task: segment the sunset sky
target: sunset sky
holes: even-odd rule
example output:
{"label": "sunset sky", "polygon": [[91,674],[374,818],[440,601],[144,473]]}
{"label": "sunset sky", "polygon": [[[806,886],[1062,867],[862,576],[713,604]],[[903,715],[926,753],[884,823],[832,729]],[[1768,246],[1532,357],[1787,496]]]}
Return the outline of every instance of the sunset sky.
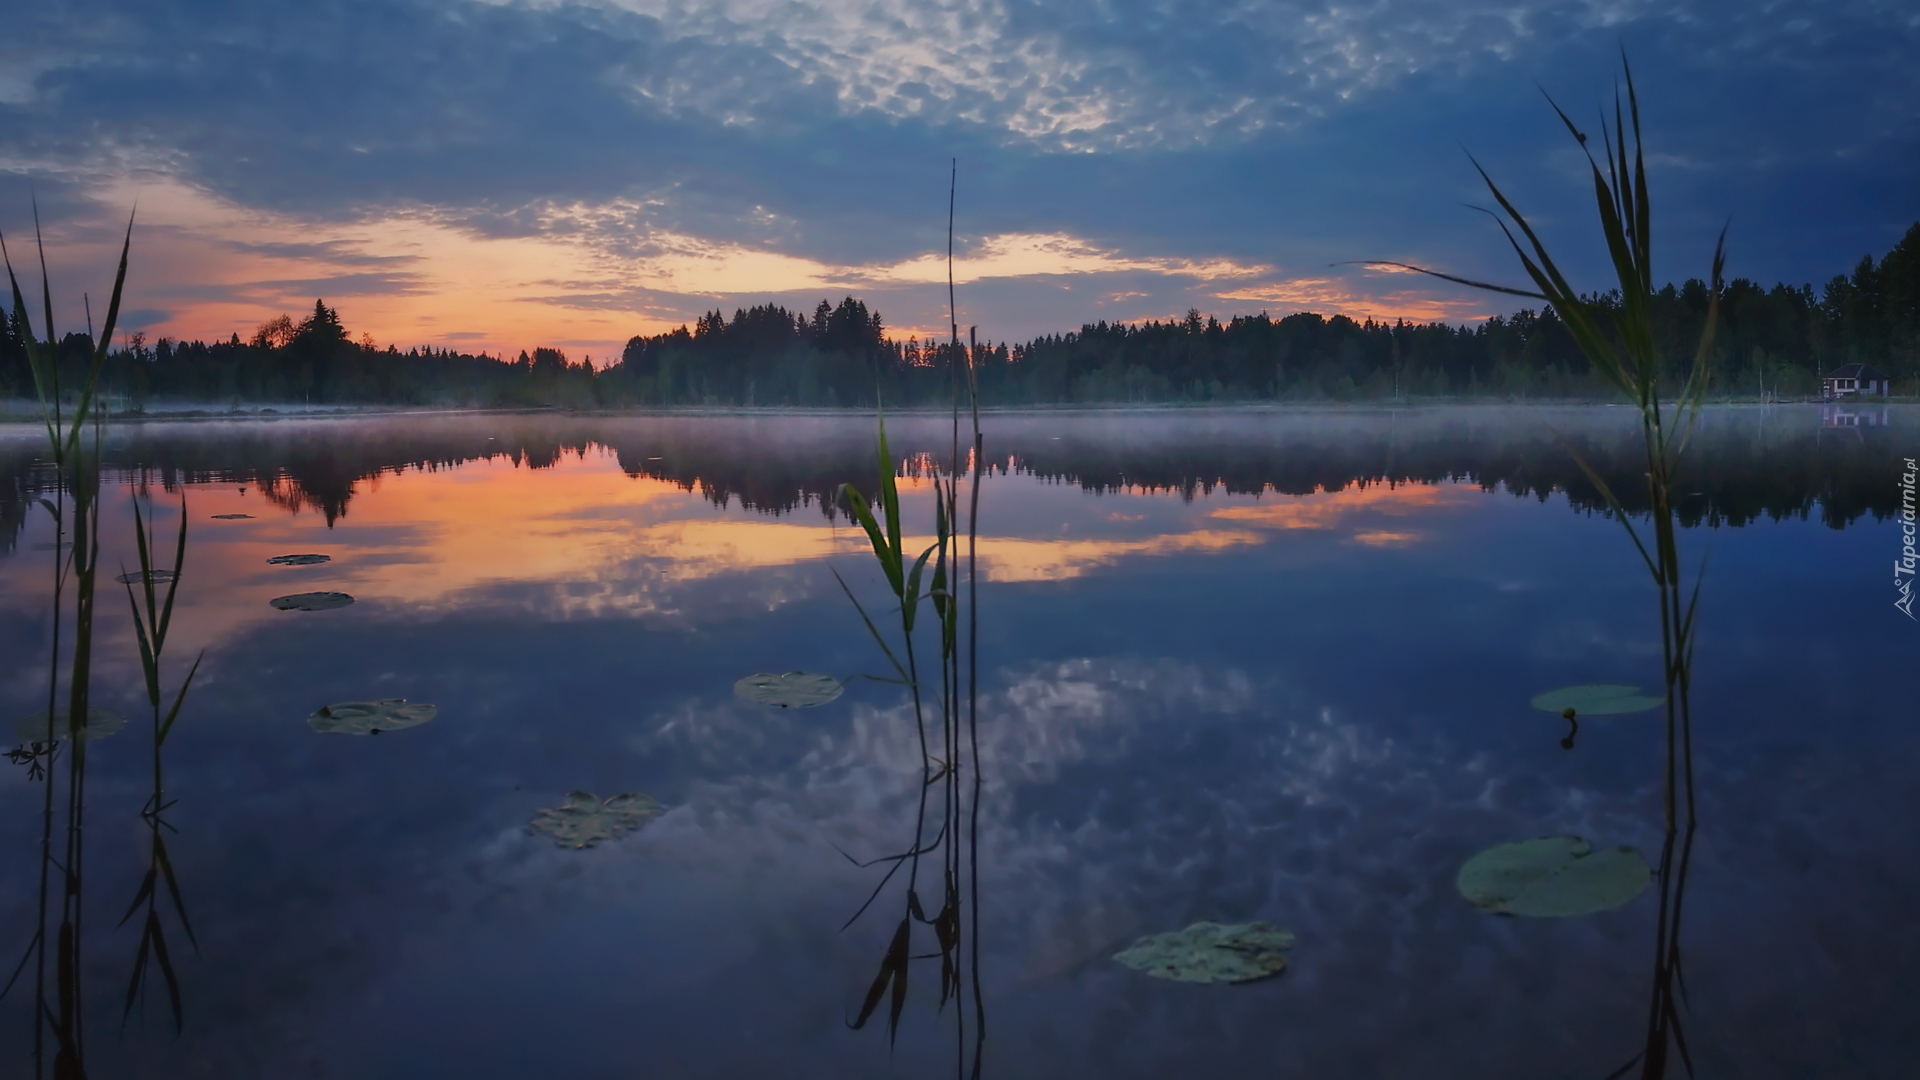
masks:
{"label": "sunset sky", "polygon": [[943,331],[948,160],[957,157],[959,321],[993,340],[1018,340],[1092,321],[1296,311],[1467,321],[1510,308],[1503,300],[1419,277],[1329,264],[1387,258],[1513,282],[1518,277],[1465,152],[1478,156],[1593,287],[1603,287],[1583,161],[1539,92],[1543,88],[1588,125],[1612,93],[1623,45],[1634,63],[1649,133],[1660,274],[1679,279],[1704,273],[1715,233],[1729,220],[1732,275],[1816,284],[1891,246],[1920,213],[1920,6],[1891,0],[1435,0],[1208,2],[1193,0],[847,0],[602,0],[598,2],[81,0],[11,6],[0,22],[0,221],[18,268],[29,255],[34,195],[49,242],[61,330],[82,327],[81,292],[105,293],[118,229],[138,205],[126,329],[176,337],[223,337],[325,298],[357,338],[495,351],[550,345],[606,362],[630,335],[665,331],[706,311],[772,301],[801,309],[852,293],[879,310],[894,334]]}

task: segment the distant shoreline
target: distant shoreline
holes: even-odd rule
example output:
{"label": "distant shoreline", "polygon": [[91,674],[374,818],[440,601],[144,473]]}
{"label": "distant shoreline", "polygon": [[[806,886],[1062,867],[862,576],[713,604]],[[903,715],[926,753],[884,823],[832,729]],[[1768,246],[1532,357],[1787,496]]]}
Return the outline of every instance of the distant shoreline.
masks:
{"label": "distant shoreline", "polygon": [[[505,407],[364,404],[315,406],[263,403],[252,407],[223,409],[183,407],[109,413],[110,422],[118,424],[170,423],[192,421],[273,421],[418,416],[498,415],[603,417],[612,416],[727,416],[802,417],[873,416],[873,407],[686,405],[617,408]],[[1445,397],[1401,399],[1181,402],[1095,402],[981,406],[981,415],[1252,412],[1297,413],[1503,407],[1568,408],[1624,407],[1627,402],[1588,398],[1529,398],[1488,396],[1471,398]],[[1708,401],[1711,406],[1849,405],[1859,408],[1915,405],[1920,399],[1906,397],[1829,400],[1809,398],[1763,400],[1757,397],[1732,397]],[[0,427],[41,425],[39,406],[30,399],[0,399]],[[948,416],[951,406],[886,406],[885,413],[898,416]]]}

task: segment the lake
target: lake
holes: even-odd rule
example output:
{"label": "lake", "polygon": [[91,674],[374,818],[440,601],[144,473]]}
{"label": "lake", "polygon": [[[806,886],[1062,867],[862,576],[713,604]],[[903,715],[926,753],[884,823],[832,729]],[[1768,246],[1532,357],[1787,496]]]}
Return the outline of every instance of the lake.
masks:
{"label": "lake", "polygon": [[[924,773],[912,708],[855,609],[838,580],[882,623],[888,584],[836,486],[873,490],[878,470],[871,415],[590,416],[542,413],[113,424],[107,432],[95,703],[131,718],[127,731],[88,744],[82,987],[89,1070],[97,1077],[910,1077],[951,1075],[976,1023],[972,993],[941,1005],[938,959],[914,960],[894,1045],[885,1013],[850,1031],[903,911],[899,877],[844,930],[891,865],[855,866],[910,846]],[[1481,911],[1455,887],[1466,860],[1501,843],[1565,835],[1658,858],[1662,848],[1663,713],[1587,716],[1577,728],[1530,700],[1581,683],[1661,687],[1657,593],[1577,456],[1640,514],[1638,417],[1626,408],[1461,408],[1014,413],[985,416],[977,544],[978,934],[985,1076],[1608,1077],[1646,1038],[1660,889],[1582,918],[1522,918]],[[1705,560],[1692,695],[1700,823],[1685,885],[1684,1038],[1700,1076],[1904,1076],[1920,1047],[1911,1012],[1920,995],[1920,742],[1914,706],[1920,627],[1894,607],[1903,460],[1920,452],[1920,408],[1711,407],[1687,454],[1680,545],[1690,576]],[[143,915],[117,926],[147,872],[152,747],[131,618],[110,575],[133,565],[136,499],[169,553],[185,505],[189,545],[163,671],[168,692],[206,654],[165,753],[169,855],[199,950],[162,909],[183,1005],[179,1036],[157,977],[122,1021]],[[0,716],[45,709],[54,537],[38,430],[0,427]],[[1200,922],[1267,922],[1296,936],[1280,975],[1232,986],[1155,979],[1111,959],[1137,939]],[[35,929],[43,783],[0,763],[0,925],[9,973]],[[888,418],[911,557],[935,531],[931,471],[951,457],[951,420],[919,413]],[[661,809],[635,831],[576,850],[528,828],[573,792],[647,794]],[[308,717],[330,703],[399,698],[438,707],[431,721],[369,736],[316,731]],[[818,707],[777,709],[735,696],[743,675],[797,671],[832,675],[845,692]],[[32,965],[0,1005],[0,1054],[30,1075]],[[313,591],[354,597],[334,610],[277,610],[271,599]]]}

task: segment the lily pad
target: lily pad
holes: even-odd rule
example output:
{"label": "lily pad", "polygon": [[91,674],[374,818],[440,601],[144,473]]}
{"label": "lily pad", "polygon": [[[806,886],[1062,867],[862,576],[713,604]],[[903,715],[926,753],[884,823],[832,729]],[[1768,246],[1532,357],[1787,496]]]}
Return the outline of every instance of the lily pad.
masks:
{"label": "lily pad", "polygon": [[254,515],[239,513],[230,513],[228,514],[222,514],[210,515],[213,520],[246,520],[253,519]]}
{"label": "lily pad", "polygon": [[1561,715],[1569,707],[1581,716],[1631,713],[1644,711],[1665,705],[1664,697],[1641,695],[1637,686],[1613,684],[1596,684],[1567,687],[1546,692],[1533,698],[1531,703],[1534,708]]}
{"label": "lily pad", "polygon": [[300,566],[315,565],[331,561],[331,556],[324,554],[304,553],[275,556],[268,559],[267,563],[273,565]]}
{"label": "lily pad", "polygon": [[410,704],[404,697],[374,701],[354,701],[324,706],[309,716],[308,723],[316,732],[377,735],[382,732],[420,725],[434,719],[438,708],[431,704]]}
{"label": "lily pad", "polygon": [[782,674],[755,673],[738,680],[734,685],[734,694],[745,700],[760,704],[785,708],[798,708],[818,706],[834,700],[842,694],[844,686],[830,676],[792,671]]}
{"label": "lily pad", "polygon": [[663,812],[664,808],[650,796],[635,792],[619,794],[601,802],[590,792],[573,791],[562,806],[538,810],[528,827],[534,833],[552,838],[561,848],[584,849],[603,839],[618,839],[645,826],[650,820]]}
{"label": "lily pad", "polygon": [[165,569],[151,569],[153,570],[128,572],[116,576],[115,581],[124,585],[148,583],[159,584],[164,584],[172,582],[176,579],[176,571]]}
{"label": "lily pad", "polygon": [[350,594],[323,591],[294,594],[279,597],[270,601],[271,606],[280,610],[315,611],[335,609],[349,605],[356,601]]}
{"label": "lily pad", "polygon": [[1287,966],[1285,951],[1293,946],[1294,935],[1264,922],[1230,925],[1201,920],[1182,930],[1144,937],[1113,957],[1119,963],[1153,977],[1188,983],[1240,983],[1277,975]]}
{"label": "lily pad", "polygon": [[[54,711],[50,732],[46,711],[18,720],[15,733],[22,742],[31,743],[35,742],[46,743],[70,737],[72,733],[69,723],[69,711],[65,708]],[[125,726],[126,720],[119,714],[104,709],[89,707],[83,733],[85,740],[91,742],[114,734]]]}
{"label": "lily pad", "polygon": [[1477,906],[1496,913],[1530,917],[1575,917],[1618,908],[1636,897],[1647,885],[1651,874],[1642,856],[1632,848],[1618,847],[1595,851],[1581,837],[1561,836],[1504,844],[1479,852],[1460,869],[1456,883],[1462,895]]}

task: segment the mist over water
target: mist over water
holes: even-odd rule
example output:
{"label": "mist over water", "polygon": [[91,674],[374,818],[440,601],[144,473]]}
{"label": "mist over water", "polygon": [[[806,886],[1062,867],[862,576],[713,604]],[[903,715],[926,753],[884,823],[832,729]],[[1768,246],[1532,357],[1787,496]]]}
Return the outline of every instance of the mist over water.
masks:
{"label": "mist over water", "polygon": [[[175,958],[186,1003],[177,1039],[150,1000],[120,1036],[89,1050],[96,1074],[166,1076],[921,1076],[952,1069],[931,972],[915,984],[892,1056],[883,1031],[846,1029],[886,944],[886,919],[841,928],[878,879],[845,857],[871,858],[900,848],[919,792],[920,759],[903,690],[862,676],[883,663],[830,569],[866,602],[884,593],[864,538],[833,493],[840,482],[872,485],[872,417],[504,415],[172,423],[110,427],[102,568],[131,561],[134,497],[170,538],[184,496],[191,544],[169,655],[208,651],[192,697],[168,746],[170,846],[201,949]],[[1463,862],[1495,843],[1573,833],[1596,845],[1661,846],[1660,722],[1653,713],[1586,718],[1570,751],[1565,722],[1528,706],[1556,687],[1661,682],[1653,594],[1634,551],[1571,454],[1581,454],[1632,510],[1638,420],[1624,409],[1228,410],[988,415],[980,515],[981,959],[990,1033],[985,1075],[1607,1076],[1637,1051],[1645,1019],[1652,896],[1582,919],[1511,919],[1476,910],[1454,889]],[[1688,1039],[1700,1075],[1896,1075],[1918,1048],[1909,1018],[1920,943],[1908,910],[1920,873],[1894,853],[1920,848],[1919,747],[1907,674],[1918,630],[1892,607],[1901,463],[1920,445],[1920,412],[1895,405],[1862,423],[1816,407],[1713,409],[1688,452],[1683,555],[1707,559],[1693,689],[1702,823],[1687,896]],[[101,898],[87,945],[95,1033],[117,1031],[134,934],[114,927],[142,869],[145,750],[121,735],[90,751],[88,887]],[[0,681],[4,717],[26,716],[44,699],[48,519],[34,429],[0,430]],[[1189,986],[1147,978],[1109,959],[1132,940],[1201,920],[1268,921],[1297,935],[1287,971],[1246,986]],[[0,925],[31,934],[39,792],[16,767],[0,772]],[[627,837],[577,852],[527,833],[571,791],[646,792],[667,808]],[[951,420],[928,413],[888,420],[908,523],[933,533],[932,492],[923,477],[952,445]],[[399,696],[434,704],[433,722],[372,738],[317,734],[305,720],[320,705]],[[96,700],[133,717],[145,706],[131,629],[119,608],[101,622]],[[829,705],[777,711],[735,698],[734,681],[751,672],[809,671],[847,680]],[[0,1052],[21,1058],[31,1021],[18,996],[0,1002]],[[336,611],[275,611],[269,599],[306,590],[339,590],[355,598]],[[321,553],[330,561],[275,566],[282,553]]]}

